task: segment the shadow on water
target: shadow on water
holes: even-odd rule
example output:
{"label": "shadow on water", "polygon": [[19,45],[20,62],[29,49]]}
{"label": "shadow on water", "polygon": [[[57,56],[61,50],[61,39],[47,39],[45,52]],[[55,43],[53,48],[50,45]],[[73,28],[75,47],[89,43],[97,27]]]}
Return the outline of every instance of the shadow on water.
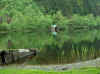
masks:
{"label": "shadow on water", "polygon": [[26,63],[31,64],[60,64],[76,62],[83,61],[87,60],[94,59],[100,56],[100,40],[96,38],[91,42],[92,41],[86,40],[80,40],[80,42],[76,43],[70,40],[68,42],[68,40],[64,42],[60,47],[58,42],[58,44],[54,42],[54,38],[48,34],[48,35],[45,36],[45,33],[23,33],[19,32],[21,33],[12,33],[1,35],[0,33],[0,49],[7,49],[8,47],[8,40],[11,40],[12,44],[13,45],[9,48],[13,49],[28,48],[38,48],[40,49],[40,53],[34,58],[28,62]]}

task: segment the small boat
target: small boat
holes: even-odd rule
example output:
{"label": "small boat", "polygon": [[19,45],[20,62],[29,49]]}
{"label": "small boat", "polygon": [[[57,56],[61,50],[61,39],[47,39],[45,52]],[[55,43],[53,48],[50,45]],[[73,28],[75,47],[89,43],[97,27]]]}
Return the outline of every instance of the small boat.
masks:
{"label": "small boat", "polygon": [[18,62],[26,59],[31,57],[32,58],[37,55],[37,49],[33,48],[29,49],[18,49],[14,50],[16,49],[12,50],[1,50],[0,53],[0,63],[1,65],[4,64],[2,65],[9,64],[10,64]]}

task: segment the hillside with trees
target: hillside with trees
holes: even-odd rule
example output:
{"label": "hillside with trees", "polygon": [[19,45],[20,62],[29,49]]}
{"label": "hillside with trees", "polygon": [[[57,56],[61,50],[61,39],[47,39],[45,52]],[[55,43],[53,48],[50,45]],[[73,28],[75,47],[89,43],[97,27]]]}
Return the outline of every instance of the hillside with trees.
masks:
{"label": "hillside with trees", "polygon": [[[94,49],[100,49],[100,47],[98,44],[100,40],[100,31],[99,33],[100,25],[100,1],[98,0],[0,0],[0,33],[14,33],[9,36],[1,37],[1,46],[0,48],[6,48],[6,45],[8,38],[12,39],[13,42],[15,46],[10,48],[39,48],[43,54],[40,54],[45,56],[46,53],[50,58],[53,57],[49,55],[53,55],[55,60],[55,58],[54,56],[61,56],[70,56],[74,57],[75,56],[79,56],[84,57],[84,55],[86,56],[87,54],[91,52],[91,54],[87,56],[95,57],[95,55],[96,53],[92,51],[97,51]],[[58,32],[56,37],[52,37],[54,36],[51,34],[50,28],[54,21],[58,27],[59,27],[63,29],[63,30]],[[29,34],[30,32],[33,34],[27,35],[23,34],[28,32]],[[74,54],[66,54],[66,52],[72,53]],[[97,56],[100,54],[98,53],[96,56]],[[17,32],[18,34],[18,35],[16,34]],[[86,54],[83,53],[87,52],[86,53]],[[100,53],[100,50],[98,50],[99,51]]]}

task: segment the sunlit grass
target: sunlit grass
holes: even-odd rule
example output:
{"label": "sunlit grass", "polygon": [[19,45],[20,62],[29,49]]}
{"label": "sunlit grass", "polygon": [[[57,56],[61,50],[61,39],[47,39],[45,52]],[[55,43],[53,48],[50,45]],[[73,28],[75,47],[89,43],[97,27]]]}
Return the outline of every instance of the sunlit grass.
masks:
{"label": "sunlit grass", "polygon": [[29,70],[22,69],[24,70],[20,69],[22,70],[18,69],[0,69],[0,74],[100,74],[100,68],[83,68],[81,69],[72,70],[64,71],[49,71],[35,70],[30,69],[32,70],[27,69]]}

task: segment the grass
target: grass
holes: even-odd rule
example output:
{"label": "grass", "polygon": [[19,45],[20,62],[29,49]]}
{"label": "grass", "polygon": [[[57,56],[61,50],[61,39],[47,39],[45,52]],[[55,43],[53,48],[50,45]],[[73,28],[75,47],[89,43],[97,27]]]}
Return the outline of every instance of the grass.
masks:
{"label": "grass", "polygon": [[0,69],[0,74],[100,74],[100,68],[84,68],[80,69],[72,70],[57,72],[58,71],[48,71],[34,70],[28,70],[22,69],[24,70],[20,69],[22,70],[18,69]]}

